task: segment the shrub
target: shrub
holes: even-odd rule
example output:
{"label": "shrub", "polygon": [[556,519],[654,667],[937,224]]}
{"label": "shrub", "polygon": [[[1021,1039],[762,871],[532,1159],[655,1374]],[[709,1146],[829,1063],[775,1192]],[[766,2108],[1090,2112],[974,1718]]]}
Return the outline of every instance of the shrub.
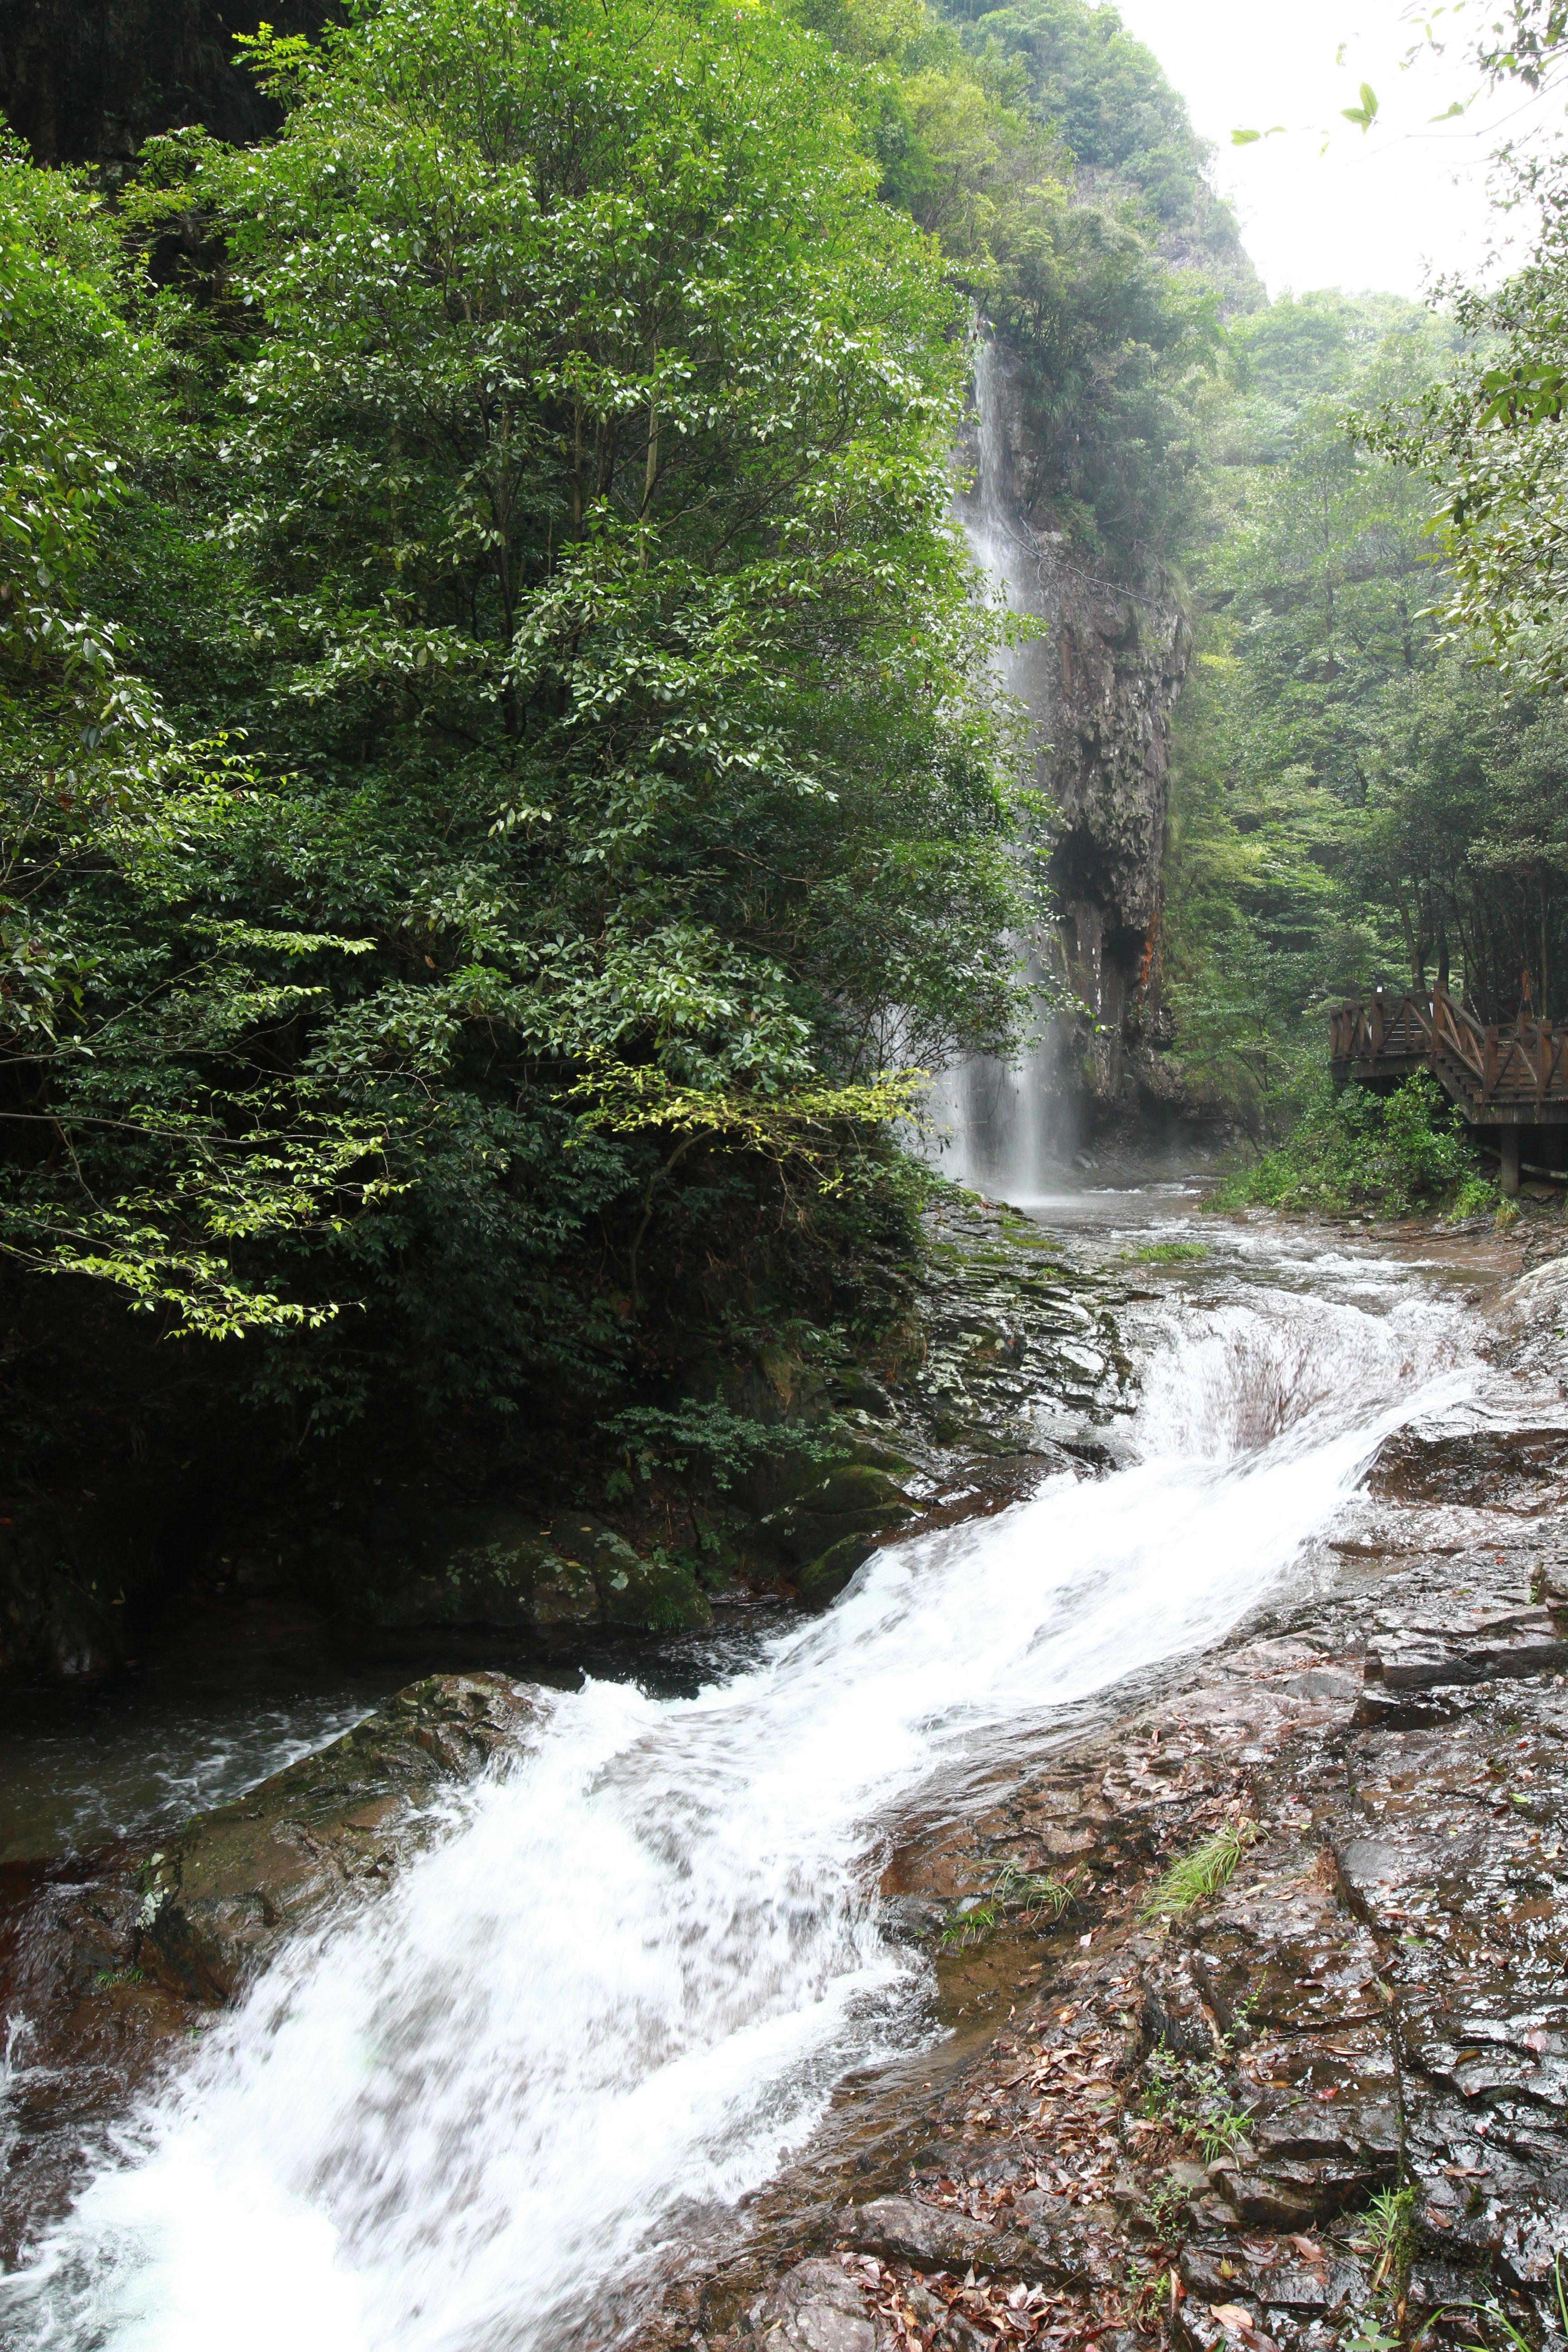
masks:
{"label": "shrub", "polygon": [[1473,1141],[1439,1087],[1426,1073],[1415,1073],[1386,1097],[1352,1085],[1335,1096],[1325,1084],[1284,1143],[1228,1177],[1211,1198],[1211,1206],[1226,1210],[1256,1203],[1288,1210],[1340,1213],[1361,1207],[1394,1218],[1450,1200],[1473,1197],[1478,1186],[1495,1197],[1482,1176]]}

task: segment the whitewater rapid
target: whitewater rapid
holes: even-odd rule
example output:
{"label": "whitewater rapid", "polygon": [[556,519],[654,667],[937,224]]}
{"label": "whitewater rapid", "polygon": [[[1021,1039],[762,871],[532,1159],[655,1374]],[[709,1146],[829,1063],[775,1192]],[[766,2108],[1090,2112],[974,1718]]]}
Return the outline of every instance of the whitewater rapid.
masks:
{"label": "whitewater rapid", "polygon": [[452,1808],[432,1846],[383,1898],[289,1952],[237,2011],[209,2028],[178,2082],[137,2116],[26,2271],[0,2285],[8,2343],[103,2352],[529,2352],[614,2333],[611,2317],[668,2253],[772,2175],[819,2123],[837,2083],[931,2034],[930,1964],[883,1927],[875,1885],[891,1822],[915,1801],[957,1805],[984,1766],[1058,1737],[1064,1708],[1215,1638],[1287,1582],[1304,1548],[1342,1506],[1393,1427],[1459,1403],[1479,1378],[1459,1311],[1406,1278],[1326,1297],[1261,1283],[1225,1306],[1180,1307],[1147,1364],[1125,1467],[1097,1480],[1054,1479],[1003,1515],[880,1550],[831,1612],[772,1639],[754,1668],[685,1699],[658,1699],[621,1684],[548,1695],[529,1748]]}

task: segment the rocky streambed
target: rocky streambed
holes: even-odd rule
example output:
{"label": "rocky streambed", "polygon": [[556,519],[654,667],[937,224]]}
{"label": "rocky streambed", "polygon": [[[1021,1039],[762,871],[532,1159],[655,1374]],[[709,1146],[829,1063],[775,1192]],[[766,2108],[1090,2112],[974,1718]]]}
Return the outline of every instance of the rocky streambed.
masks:
{"label": "rocky streambed", "polygon": [[[1005,1960],[1018,1969],[1006,2028],[875,2153],[873,2195],[850,2166],[833,2212],[812,2180],[817,2241],[839,2263],[830,2294],[819,2262],[790,2268],[742,2314],[725,2312],[722,2278],[706,2288],[726,2341],[801,2329],[800,2299],[854,2290],[869,2333],[847,2343],[1082,2342],[1169,2337],[1194,2347],[1340,2343],[1356,2336],[1506,2340],[1506,2321],[1537,2340],[1561,2331],[1557,2263],[1568,2256],[1568,1795],[1563,1780],[1568,1610],[1525,1558],[1489,1555],[1468,1607],[1446,1611],[1418,1570],[1399,1577],[1363,1633],[1336,1611],[1229,1653],[1206,1680],[1025,1788],[978,1831],[973,1864],[1016,1875]],[[1029,1964],[1030,1886],[1071,1855],[1068,1934],[1043,1937],[1046,1958]],[[1231,1874],[1213,1895],[1187,1892],[1205,1873]]]}
{"label": "rocky streambed", "polygon": [[[909,1322],[875,1362],[809,1367],[786,1348],[763,1359],[744,1401],[811,1443],[791,1448],[710,1507],[718,1538],[701,1571],[580,1507],[542,1520],[516,1508],[380,1480],[324,1524],[303,1505],[237,1518],[180,1596],[178,1646],[153,1683],[189,1682],[175,1704],[139,1702],[137,1685],[14,1706],[0,1806],[0,2017],[9,2018],[0,2119],[0,2260],[10,2263],[66,2204],[93,2147],[286,1946],[384,1887],[442,1832],[442,1802],[487,1770],[514,1763],[542,1706],[588,1672],[683,1689],[745,1664],[790,1609],[825,1609],[881,1542],[1001,1511],[1053,1470],[1088,1476],[1107,1459],[1098,1432],[1128,1406],[1131,1377],[1114,1322],[1125,1275],[1008,1209],[954,1190],[927,1215],[927,1250]],[[291,1709],[303,1727],[363,1714],[353,1728],[228,1800],[189,1812],[187,1801],[232,1783],[285,1730]],[[144,1835],[93,1836],[94,1829],[135,1811],[138,1794],[163,1814]],[[397,1688],[396,1657],[421,1653],[444,1667]],[[506,1670],[451,1664],[453,1654],[502,1657]],[[346,1672],[336,1663],[345,1639],[364,1659]],[[94,1762],[119,1783],[96,1801]],[[74,1824],[86,1845],[59,1850]]]}
{"label": "rocky streambed", "polygon": [[773,2265],[750,2253],[688,2292],[686,2325],[665,2318],[653,2339],[912,2352],[945,2346],[1176,2342],[1193,2352],[1267,2352],[1286,2346],[1548,2342],[1568,2328],[1568,1436],[1556,1413],[1568,1263],[1552,1261],[1506,1292],[1496,1335],[1498,1371],[1547,1404],[1546,1424],[1395,1436],[1379,1451],[1358,1533],[1334,1546],[1345,1566],[1327,1595],[1215,1652],[1164,1697],[1007,1786],[957,1832],[900,1858],[900,1893],[929,1900],[950,2001],[972,1986],[1002,2029],[867,2134],[772,2192]]}
{"label": "rocky streambed", "polygon": [[[1290,1549],[1298,1567],[1282,1589],[1274,1517],[1297,1457],[1273,1459],[1292,1424],[1359,1376],[1369,1396],[1433,1370],[1404,1339],[1356,1375],[1343,1329],[1285,1315],[1264,1351],[1213,1267],[1174,1254],[1203,1244],[1100,1244],[1098,1292],[1042,1281],[1044,1314],[1032,1327],[1016,1261],[1040,1244],[967,1210],[963,1230],[936,1237],[942,1327],[917,1405],[900,1413],[904,1507],[927,1518],[822,1624],[839,1643],[763,1665],[777,1693],[823,1668],[854,1687],[885,1749],[954,1690],[982,1734],[910,1778],[867,1775],[850,1810],[882,1825],[842,1845],[858,1893],[826,1892],[821,1838],[789,1845],[784,1874],[691,1910],[703,1834],[687,1822],[650,1909],[621,1889],[608,1913],[579,1891],[583,1938],[630,1929],[646,1957],[670,1922],[688,1987],[666,2009],[594,2008],[566,2069],[589,2104],[599,2050],[629,2034],[633,2105],[679,2064],[704,1937],[751,1937],[721,1988],[756,2020],[820,2002],[859,1962],[860,2003],[884,2002],[878,2033],[840,2039],[782,2139],[759,2162],[702,2168],[717,2126],[684,2144],[672,2122],[666,2167],[687,2168],[653,2231],[628,2229],[598,2270],[563,2217],[563,2252],[583,2286],[571,2314],[521,2263],[471,2326],[458,2311],[426,2339],[479,2346],[635,2337],[645,2349],[787,2345],[793,2352],[987,2352],[989,2347],[1177,2342],[1202,2350],[1417,2339],[1537,2343],[1560,2326],[1558,2256],[1568,2274],[1568,1418],[1561,1411],[1559,1329],[1568,1299],[1556,1261],[1506,1287],[1494,1260],[1487,1362],[1468,1386],[1437,1387],[1414,1425],[1394,1423]],[[285,2069],[298,2003],[353,1942],[387,1922],[366,2014],[416,2051],[436,1986],[467,2015],[491,2067],[515,2065],[521,2079],[501,2138],[515,2155],[561,2030],[484,2044],[485,1951],[420,1978],[429,1915],[404,1902],[435,1865],[493,1829],[499,1781],[537,1804],[560,1734],[557,1696],[515,1672],[472,1672],[414,1684],[343,1739],[170,1834],[35,1881],[11,1914],[6,2005],[27,2036],[15,2050],[9,2109],[9,2260],[103,2158],[79,2153],[159,2080],[179,2085],[201,2043],[209,2092],[256,2056],[245,2021],[279,1976],[287,1985],[258,2032]],[[1072,1664],[1071,1632],[1093,1598],[1055,1622],[1059,1690],[1048,1680],[1005,1690],[1039,1629],[1012,1646],[968,1647],[953,1597],[999,1621],[1016,1591],[977,1570],[1051,1528],[1118,1558],[1135,1540],[1179,1582],[1206,1544],[1253,1547],[1266,1601],[1184,1664],[1110,1598],[1130,1676]],[[600,1794],[632,1753],[643,1780],[666,1775],[651,1815],[617,1798],[620,1820],[676,1843],[703,1776],[724,1769],[705,1748],[685,1779],[667,1757],[668,1717],[618,1723],[581,1786]],[[1198,1472],[1142,1500],[1124,1408],[1152,1417],[1223,1391],[1224,1443],[1197,1452]],[[896,1717],[879,1697],[900,1616],[883,1591],[908,1562],[940,1605],[915,1628],[926,1648],[944,1622],[952,1656],[914,1662],[900,1649]],[[555,1947],[521,1973],[514,1924],[492,1893],[487,1964],[505,2000],[550,2004]],[[99,2284],[49,2308],[56,2341],[125,2343]],[[496,2137],[452,2123],[435,2171],[467,2168],[470,2208],[488,2195]],[[777,1711],[762,1743],[784,1772],[820,1751],[827,1717]],[[306,2142],[333,2200],[332,2167],[360,2165],[396,2201],[361,2130]],[[340,2200],[336,2265],[391,2264],[377,2225]],[[452,2211],[409,2173],[389,2228],[430,2232]],[[1185,1388],[1151,1380],[1150,1329],[1184,1323]],[[778,1819],[739,1780],[729,1794],[754,1854]],[[771,1999],[775,1981],[829,1916],[836,1951]],[[1215,1520],[1215,1502],[1250,1446],[1268,1476]],[[128,2160],[156,2173],[158,2137],[184,2128],[163,2093],[162,2119]],[[404,2315],[363,2326],[365,2346],[426,2341]],[[499,1848],[547,1899],[514,1825]],[[1287,1282],[1309,1293],[1323,1276],[1297,1247]],[[1083,1349],[1077,1395],[1060,1379],[1063,1343]],[[994,1537],[959,1524],[965,1510],[1002,1510]],[[1128,1497],[1109,1533],[1079,1513]],[[828,1807],[832,1759],[800,1807]],[[1148,1613],[1163,1602],[1148,1570],[1135,1589]],[[834,1713],[847,1780],[851,1715]],[[675,1730],[704,1733],[702,1701]]]}

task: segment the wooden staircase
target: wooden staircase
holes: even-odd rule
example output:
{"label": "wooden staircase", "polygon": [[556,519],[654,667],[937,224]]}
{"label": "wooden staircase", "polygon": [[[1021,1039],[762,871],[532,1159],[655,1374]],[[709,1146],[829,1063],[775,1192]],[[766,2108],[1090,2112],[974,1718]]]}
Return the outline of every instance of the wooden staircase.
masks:
{"label": "wooden staircase", "polygon": [[1432,1071],[1468,1122],[1498,1127],[1568,1123],[1568,1025],[1524,1020],[1510,1024],[1485,1024],[1441,991],[1429,993],[1394,999],[1380,990],[1365,1002],[1343,1003],[1331,1011],[1331,1058],[1336,1076],[1373,1086],[1394,1082],[1419,1067]]}
{"label": "wooden staircase", "polygon": [[1345,1003],[1331,1010],[1331,1062],[1337,1083],[1351,1079],[1372,1087],[1394,1085],[1418,1068],[1432,1072],[1468,1123],[1497,1129],[1504,1192],[1516,1193],[1520,1185],[1521,1129],[1568,1124],[1568,1026],[1523,1019],[1512,1024],[1485,1024],[1440,990],[1395,999],[1379,990],[1364,1002]]}

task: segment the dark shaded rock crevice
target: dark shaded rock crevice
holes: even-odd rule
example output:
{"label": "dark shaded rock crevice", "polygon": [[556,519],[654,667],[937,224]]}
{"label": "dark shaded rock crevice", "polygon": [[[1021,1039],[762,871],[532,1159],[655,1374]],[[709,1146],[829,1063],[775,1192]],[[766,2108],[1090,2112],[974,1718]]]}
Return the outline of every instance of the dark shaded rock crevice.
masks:
{"label": "dark shaded rock crevice", "polygon": [[282,112],[236,56],[235,36],[254,34],[265,20],[279,34],[314,37],[345,12],[332,0],[0,0],[0,110],[42,165],[83,164],[114,174],[126,169],[147,136],[196,124],[226,142],[246,144],[276,132]]}

